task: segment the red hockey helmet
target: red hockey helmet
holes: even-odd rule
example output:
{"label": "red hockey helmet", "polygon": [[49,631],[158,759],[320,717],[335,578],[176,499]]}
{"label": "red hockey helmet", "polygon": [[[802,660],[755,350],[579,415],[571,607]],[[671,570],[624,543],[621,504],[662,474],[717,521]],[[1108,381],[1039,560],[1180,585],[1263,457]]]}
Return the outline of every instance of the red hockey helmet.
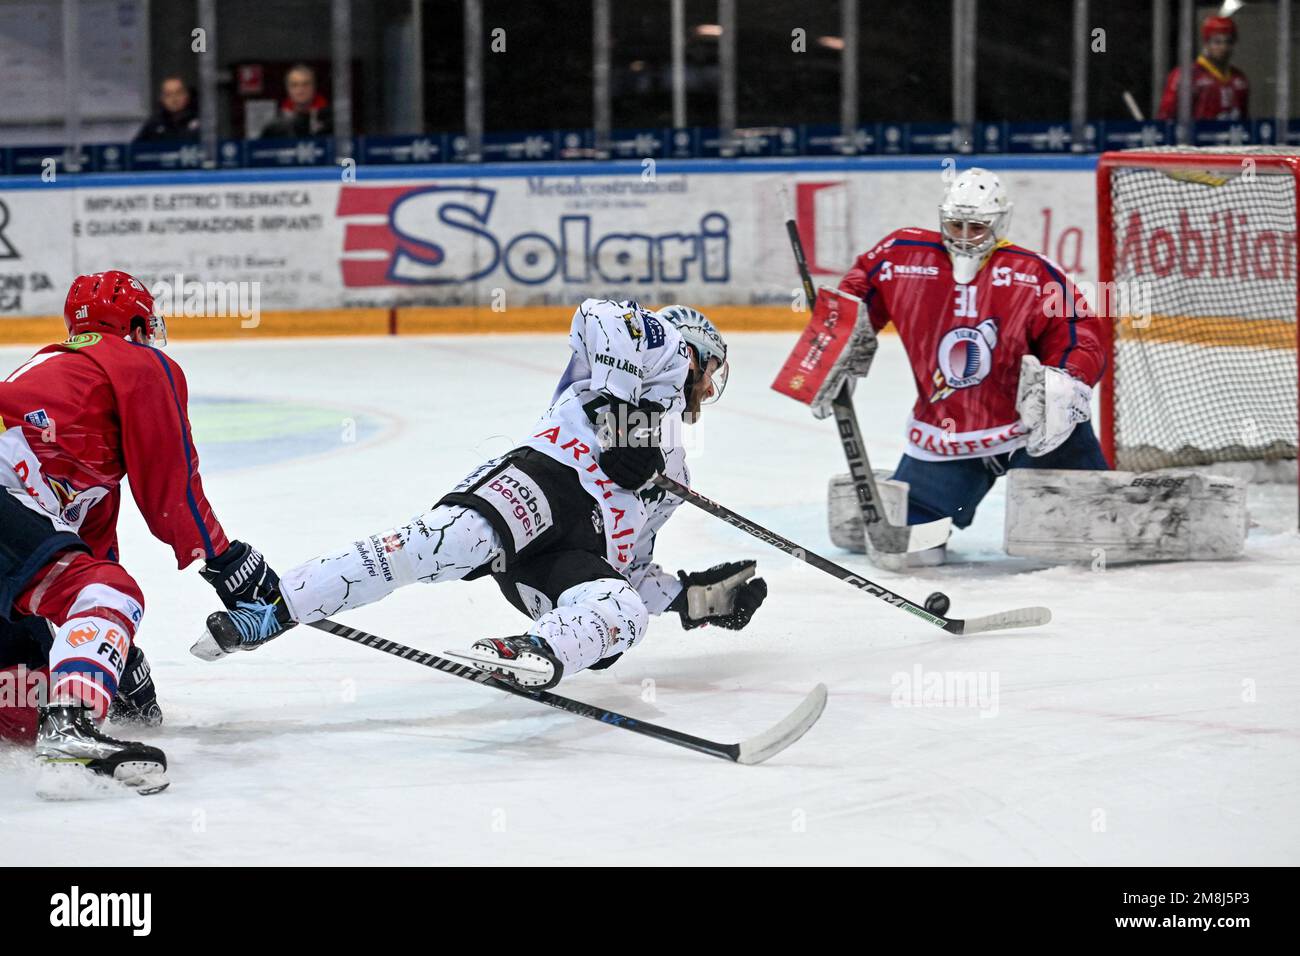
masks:
{"label": "red hockey helmet", "polygon": [[74,280],[69,290],[64,309],[65,323],[70,335],[95,332],[127,338],[138,321],[149,344],[166,344],[166,331],[162,319],[154,314],[154,298],[141,282],[123,271],[112,270],[80,277]]}
{"label": "red hockey helmet", "polygon": [[1237,38],[1237,25],[1230,17],[1218,16],[1207,16],[1202,23],[1201,31],[1202,39],[1207,41],[1214,35],[1228,35],[1234,42]]}

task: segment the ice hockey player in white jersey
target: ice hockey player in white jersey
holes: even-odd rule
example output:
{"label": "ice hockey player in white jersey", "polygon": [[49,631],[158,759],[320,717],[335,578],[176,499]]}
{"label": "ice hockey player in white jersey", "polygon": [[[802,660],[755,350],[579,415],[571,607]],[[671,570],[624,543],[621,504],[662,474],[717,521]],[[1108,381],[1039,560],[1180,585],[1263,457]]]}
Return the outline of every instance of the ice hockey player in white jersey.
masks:
{"label": "ice hockey player in white jersey", "polygon": [[525,635],[481,639],[459,656],[520,686],[543,689],[583,669],[605,667],[644,638],[649,615],[675,610],[686,629],[709,623],[736,630],[746,626],[768,592],[752,561],[729,562],[698,573],[672,575],[653,562],[654,537],[680,503],[650,481],[657,472],[689,485],[680,428],[722,395],[728,372],[726,344],[714,325],[697,310],[677,304],[652,313],[631,302],[588,299],[575,310],[570,331],[571,358],[550,405],[521,446],[479,467],[428,510],[408,522],[310,560],[281,575],[279,594],[211,614],[193,653],[211,661],[237,650],[254,650],[296,623],[308,623],[380,600],[399,587],[416,582],[437,583],[492,575],[509,602],[534,620]]}

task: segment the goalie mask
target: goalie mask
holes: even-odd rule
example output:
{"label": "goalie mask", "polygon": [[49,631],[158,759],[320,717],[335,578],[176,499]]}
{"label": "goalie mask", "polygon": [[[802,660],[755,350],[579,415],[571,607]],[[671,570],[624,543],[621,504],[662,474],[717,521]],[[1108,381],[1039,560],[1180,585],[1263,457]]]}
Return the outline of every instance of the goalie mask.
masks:
{"label": "goalie mask", "polygon": [[1010,220],[1012,205],[998,177],[986,169],[972,168],[961,173],[950,183],[940,206],[940,230],[944,245],[951,257],[956,282],[966,284],[973,280],[983,260],[1005,236]]}
{"label": "goalie mask", "polygon": [[[709,376],[712,388],[702,404],[712,404],[720,398],[726,386],[729,372],[726,343],[713,323],[696,309],[683,305],[670,305],[652,314],[673,325],[693,352],[699,373]],[[696,372],[688,373],[685,389],[688,396],[694,386]]]}

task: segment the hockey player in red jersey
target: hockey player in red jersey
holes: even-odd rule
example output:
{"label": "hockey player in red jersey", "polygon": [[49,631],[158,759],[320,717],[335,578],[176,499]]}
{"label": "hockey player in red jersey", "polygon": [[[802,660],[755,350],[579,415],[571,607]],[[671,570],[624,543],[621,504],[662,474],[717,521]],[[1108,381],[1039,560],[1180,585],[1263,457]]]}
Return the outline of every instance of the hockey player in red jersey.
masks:
{"label": "hockey player in red jersey", "polygon": [[[1202,22],[1201,33],[1203,46],[1200,54],[1192,64],[1192,120],[1245,120],[1249,118],[1249,82],[1245,74],[1230,63],[1237,38],[1237,26],[1230,17],[1209,16]],[[1181,84],[1181,67],[1174,67],[1168,75],[1157,114],[1159,120],[1172,120],[1177,118],[1179,88]]]}
{"label": "hockey player in red jersey", "polygon": [[1108,466],[1090,425],[1092,388],[1105,369],[1097,319],[1064,271],[1047,257],[1005,240],[1012,206],[997,175],[978,168],[963,171],[950,183],[940,208],[940,231],[917,228],[898,229],[857,259],[839,287],[863,300],[876,331],[893,322],[911,362],[918,395],[907,430],[905,451],[894,477],[909,484],[909,523],[917,524],[948,516],[961,529],[969,525],[982,498],[1008,468],[1104,469]]}
{"label": "hockey player in red jersey", "polygon": [[109,738],[96,727],[115,703],[146,719],[157,714],[152,697],[147,665],[133,643],[145,609],[141,588],[119,562],[116,529],[123,480],[129,476],[132,495],[152,534],[172,547],[179,569],[203,558],[203,574],[227,605],[259,596],[277,580],[259,553],[245,544],[228,540],[204,494],[187,414],[187,385],[179,366],[153,346],[165,344],[165,325],[154,313],[154,299],[139,281],[117,270],[76,278],[64,306],[69,339],[44,348],[0,384],[0,669],[6,680],[44,663],[48,666],[48,701],[31,714],[31,700],[0,714],[0,729],[18,735],[34,727],[37,763],[80,766],[147,793],[166,787],[164,754],[156,748]]}

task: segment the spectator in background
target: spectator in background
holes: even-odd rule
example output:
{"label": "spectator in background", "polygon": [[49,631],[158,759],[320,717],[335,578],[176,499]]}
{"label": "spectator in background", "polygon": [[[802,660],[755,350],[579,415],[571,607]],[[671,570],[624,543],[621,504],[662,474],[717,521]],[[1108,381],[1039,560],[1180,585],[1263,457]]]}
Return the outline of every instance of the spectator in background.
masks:
{"label": "spectator in background", "polygon": [[[1244,73],[1229,64],[1237,37],[1237,27],[1229,17],[1208,16],[1201,27],[1202,51],[1193,64],[1192,120],[1244,120],[1248,118],[1249,83]],[[1177,119],[1180,67],[1175,67],[1168,75],[1157,118],[1162,120]]]}
{"label": "spectator in background", "polygon": [[158,109],[143,125],[135,137],[135,142],[177,141],[184,142],[196,142],[200,135],[200,126],[197,111],[189,88],[180,76],[174,75],[163,78],[160,88]]}
{"label": "spectator in background", "polygon": [[281,105],[280,114],[263,129],[260,138],[303,138],[329,135],[333,132],[332,113],[328,101],[317,89],[315,71],[304,63],[290,69],[286,77],[287,95]]}

